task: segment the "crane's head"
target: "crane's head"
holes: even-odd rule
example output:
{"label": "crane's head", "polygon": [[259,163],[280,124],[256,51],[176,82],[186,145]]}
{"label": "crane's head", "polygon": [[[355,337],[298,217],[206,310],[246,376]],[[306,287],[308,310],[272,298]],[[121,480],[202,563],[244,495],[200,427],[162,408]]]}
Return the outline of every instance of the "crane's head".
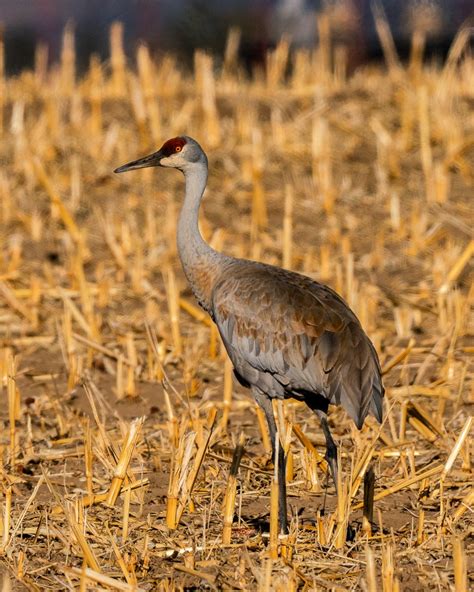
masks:
{"label": "crane's head", "polygon": [[207,159],[205,153],[197,142],[193,139],[187,136],[179,136],[166,141],[159,150],[145,157],[135,160],[117,168],[114,172],[119,173],[142,168],[159,166],[163,167],[174,168],[184,171],[197,163],[203,163],[207,165]]}

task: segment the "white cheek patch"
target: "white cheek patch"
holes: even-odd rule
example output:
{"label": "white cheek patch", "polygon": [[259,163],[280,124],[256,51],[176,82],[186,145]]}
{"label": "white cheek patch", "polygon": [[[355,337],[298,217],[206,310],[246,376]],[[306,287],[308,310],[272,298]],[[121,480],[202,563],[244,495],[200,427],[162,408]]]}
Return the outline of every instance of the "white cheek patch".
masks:
{"label": "white cheek patch", "polygon": [[165,157],[161,159],[160,160],[160,165],[166,167],[173,167],[174,165],[173,159],[169,157]]}

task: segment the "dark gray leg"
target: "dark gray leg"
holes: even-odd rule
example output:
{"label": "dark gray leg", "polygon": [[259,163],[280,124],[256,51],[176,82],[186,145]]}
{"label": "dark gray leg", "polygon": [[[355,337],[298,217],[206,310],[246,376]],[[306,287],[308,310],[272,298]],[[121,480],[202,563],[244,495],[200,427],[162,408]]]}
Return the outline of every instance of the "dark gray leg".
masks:
{"label": "dark gray leg", "polygon": [[[287,508],[286,491],[286,460],[283,448],[280,443],[278,447],[278,472],[279,494],[279,513],[280,529],[283,534],[288,534]],[[277,428],[273,412],[271,399],[265,394],[253,389],[252,392],[258,405],[262,408],[266,417],[272,445],[273,457],[273,461],[275,462],[276,439],[277,435]]]}
{"label": "dark gray leg", "polygon": [[315,410],[315,412],[318,416],[320,420],[321,425],[326,441],[326,453],[325,457],[328,463],[335,486],[337,494],[338,486],[338,477],[337,454],[337,447],[331,435],[327,419],[326,413],[320,410]]}
{"label": "dark gray leg", "polygon": [[331,435],[327,419],[327,413],[329,405],[329,401],[322,395],[312,392],[307,392],[304,399],[306,403],[315,413],[319,418],[326,442],[326,453],[325,457],[328,463],[337,493],[338,485],[337,447]]}
{"label": "dark gray leg", "polygon": [[326,442],[326,458],[337,492],[337,446],[332,438],[328,423],[328,418],[327,413],[329,405],[329,401],[323,395],[307,392],[304,400],[307,406],[314,411],[319,418]]}

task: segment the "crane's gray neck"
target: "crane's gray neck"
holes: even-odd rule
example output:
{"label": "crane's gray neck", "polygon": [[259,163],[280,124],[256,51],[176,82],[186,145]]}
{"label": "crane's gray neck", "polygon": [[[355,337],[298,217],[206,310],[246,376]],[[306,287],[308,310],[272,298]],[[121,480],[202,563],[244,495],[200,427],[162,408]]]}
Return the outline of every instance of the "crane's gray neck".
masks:
{"label": "crane's gray neck", "polygon": [[206,186],[208,174],[207,162],[203,160],[191,164],[183,170],[185,178],[185,197],[178,221],[177,240],[179,254],[185,274],[195,295],[199,302],[206,310],[210,311],[211,305],[211,297],[213,284],[220,267],[220,260],[224,256],[212,249],[202,236],[199,229],[199,210],[203,194]]}

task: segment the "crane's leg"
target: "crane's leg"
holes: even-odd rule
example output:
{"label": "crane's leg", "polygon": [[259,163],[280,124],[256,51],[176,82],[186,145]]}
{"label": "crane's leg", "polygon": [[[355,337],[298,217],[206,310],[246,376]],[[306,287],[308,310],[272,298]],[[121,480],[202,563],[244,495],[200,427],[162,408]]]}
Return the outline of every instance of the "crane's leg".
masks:
{"label": "crane's leg", "polygon": [[332,437],[329,427],[326,413],[316,408],[315,412],[319,417],[321,425],[326,441],[326,453],[325,457],[328,463],[337,493],[338,489],[338,476],[337,453],[337,447]]}
{"label": "crane's leg", "polygon": [[[280,529],[283,534],[288,534],[287,508],[286,491],[286,460],[283,447],[279,444],[278,449],[278,474],[279,496],[279,515]],[[272,444],[273,461],[276,462],[275,454],[276,448],[277,428],[273,412],[272,402],[270,398],[262,392],[252,389],[253,394],[257,403],[261,407],[265,414]]]}
{"label": "crane's leg", "polygon": [[328,463],[337,493],[338,484],[337,447],[332,437],[327,420],[327,412],[329,404],[327,400],[321,395],[314,393],[310,393],[305,398],[306,403],[315,413],[318,417],[326,440],[326,453],[325,457]]}

